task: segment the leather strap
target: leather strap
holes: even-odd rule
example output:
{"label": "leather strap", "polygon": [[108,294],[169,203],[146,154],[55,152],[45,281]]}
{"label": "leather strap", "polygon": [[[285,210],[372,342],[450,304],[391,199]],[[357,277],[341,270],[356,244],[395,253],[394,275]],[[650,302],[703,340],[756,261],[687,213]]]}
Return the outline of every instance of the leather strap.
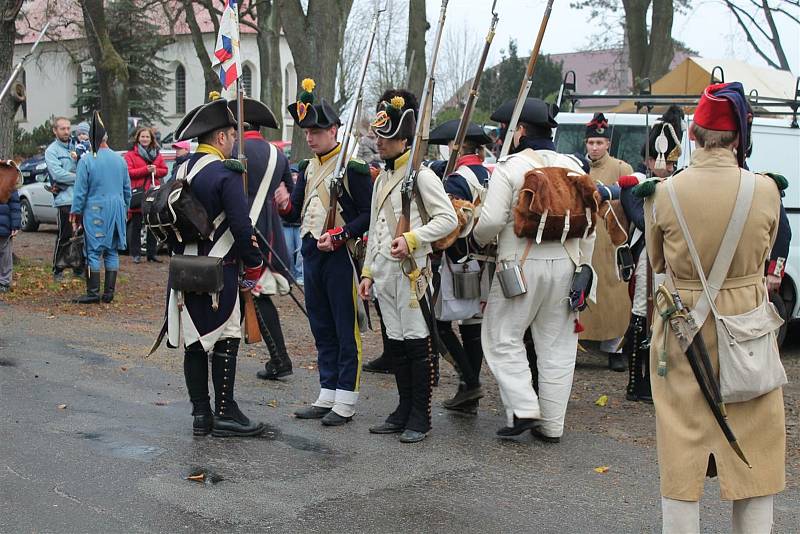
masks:
{"label": "leather strap", "polygon": [[[674,210],[689,251],[690,257],[697,272],[704,291],[691,313],[699,331],[711,311],[715,317],[719,316],[714,302],[726,278],[745,225],[752,203],[755,184],[755,175],[749,171],[740,168],[740,182],[735,205],[710,273],[707,280],[698,254],[679,203],[672,180],[666,180],[667,187]],[[669,269],[670,278],[673,274]],[[670,280],[673,286],[675,281]]]}

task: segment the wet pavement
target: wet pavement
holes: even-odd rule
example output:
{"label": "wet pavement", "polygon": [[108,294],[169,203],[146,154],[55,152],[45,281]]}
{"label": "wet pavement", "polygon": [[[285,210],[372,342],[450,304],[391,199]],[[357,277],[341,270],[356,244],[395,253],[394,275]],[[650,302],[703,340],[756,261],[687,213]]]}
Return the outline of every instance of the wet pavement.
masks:
{"label": "wet pavement", "polygon": [[[192,437],[190,410],[177,360],[168,365],[142,359],[129,361],[111,357],[105,348],[130,336],[124,325],[96,327],[84,318],[65,319],[72,336],[58,335],[45,314],[3,308],[0,335],[0,532],[176,532],[180,531],[241,532],[660,532],[658,478],[654,448],[582,430],[568,430],[560,445],[541,444],[524,435],[519,441],[499,442],[493,433],[504,421],[492,410],[482,409],[478,417],[455,416],[433,406],[434,430],[427,441],[414,445],[399,444],[394,436],[372,436],[366,431],[394,407],[393,385],[390,376],[366,374],[356,419],[342,428],[324,428],[316,421],[298,421],[290,413],[316,393],[316,370],[299,366],[285,383],[262,383],[252,378],[260,362],[241,357],[237,397],[245,413],[268,424],[265,434],[257,439]],[[729,503],[719,503],[717,482],[708,481],[701,514],[703,532],[728,532]],[[800,495],[796,483],[776,499],[776,532],[795,532],[800,521]],[[607,465],[605,474],[594,470]]]}

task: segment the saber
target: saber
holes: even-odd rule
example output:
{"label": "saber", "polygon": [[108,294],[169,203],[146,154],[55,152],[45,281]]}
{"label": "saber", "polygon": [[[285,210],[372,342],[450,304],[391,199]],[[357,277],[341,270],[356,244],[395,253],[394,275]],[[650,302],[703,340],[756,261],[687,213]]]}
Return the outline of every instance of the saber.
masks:
{"label": "saber", "polygon": [[532,80],[541,45],[550,16],[554,0],[548,0],[544,15],[540,25],[539,31],[529,60],[525,76],[522,81],[517,99],[512,115],[511,119],[507,127],[506,137],[501,152],[501,158],[509,154],[515,131],[525,102],[532,86]]}
{"label": "saber", "polygon": [[49,20],[39,34],[31,49],[19,62],[15,67],[6,83],[0,93],[0,101],[2,101],[27,60],[31,57],[41,41],[50,25],[50,21]]}

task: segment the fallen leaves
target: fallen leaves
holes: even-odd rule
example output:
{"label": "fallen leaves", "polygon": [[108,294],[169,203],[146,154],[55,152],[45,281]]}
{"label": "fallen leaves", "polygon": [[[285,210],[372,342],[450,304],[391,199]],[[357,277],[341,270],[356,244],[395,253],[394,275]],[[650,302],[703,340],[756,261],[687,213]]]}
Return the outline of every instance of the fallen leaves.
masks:
{"label": "fallen leaves", "polygon": [[595,401],[595,405],[599,406],[600,407],[605,407],[607,404],[609,399],[607,395],[603,394]]}
{"label": "fallen leaves", "polygon": [[601,466],[594,468],[594,471],[599,474],[603,474],[609,471],[609,467],[607,466]]}
{"label": "fallen leaves", "polygon": [[205,480],[205,473],[199,473],[199,474],[187,476],[186,480],[188,480],[198,482],[204,482]]}
{"label": "fallen leaves", "polygon": [[277,408],[278,406],[278,401],[275,399],[269,401],[265,404],[269,407],[273,408]]}
{"label": "fallen leaves", "polygon": [[61,410],[65,410],[67,408],[67,404],[58,404],[57,407],[57,409]]}

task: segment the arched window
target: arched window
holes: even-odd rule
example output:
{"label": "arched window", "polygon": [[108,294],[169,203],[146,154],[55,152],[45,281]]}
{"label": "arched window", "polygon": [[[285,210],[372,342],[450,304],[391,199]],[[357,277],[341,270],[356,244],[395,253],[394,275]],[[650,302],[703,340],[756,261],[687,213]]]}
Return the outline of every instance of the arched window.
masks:
{"label": "arched window", "polygon": [[185,68],[179,63],[175,71],[175,110],[176,114],[185,114],[186,110],[186,89]]}
{"label": "arched window", "polygon": [[244,65],[242,69],[242,85],[244,89],[245,95],[252,97],[252,71],[249,65]]}

